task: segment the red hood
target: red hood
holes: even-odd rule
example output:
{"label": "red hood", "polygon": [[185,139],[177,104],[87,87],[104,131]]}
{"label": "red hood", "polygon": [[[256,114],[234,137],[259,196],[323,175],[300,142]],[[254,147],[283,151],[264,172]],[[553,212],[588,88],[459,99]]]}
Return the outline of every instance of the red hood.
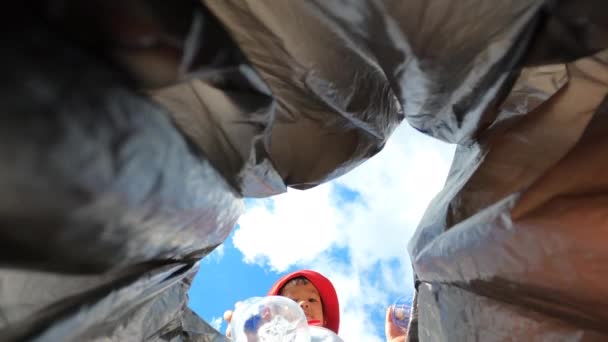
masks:
{"label": "red hood", "polygon": [[308,279],[318,290],[323,304],[324,316],[326,322],[324,326],[337,334],[339,329],[340,316],[339,309],[339,304],[337,294],[331,282],[324,276],[317,272],[309,270],[300,270],[287,275],[279,279],[272,287],[268,293],[268,295],[279,295],[280,291],[287,282],[294,278],[302,276]]}

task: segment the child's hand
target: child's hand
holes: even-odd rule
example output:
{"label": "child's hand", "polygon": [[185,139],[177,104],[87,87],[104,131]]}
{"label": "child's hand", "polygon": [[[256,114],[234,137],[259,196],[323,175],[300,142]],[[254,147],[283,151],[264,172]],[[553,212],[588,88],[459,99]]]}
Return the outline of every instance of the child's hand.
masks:
{"label": "child's hand", "polygon": [[223,317],[224,319],[227,323],[226,334],[227,337],[231,337],[231,325],[230,325],[233,313],[234,312],[230,310],[226,310],[228,311],[225,311]]}
{"label": "child's hand", "polygon": [[389,306],[386,313],[385,326],[385,333],[387,342],[405,342],[407,333],[393,323],[392,318],[392,310],[391,306]]}

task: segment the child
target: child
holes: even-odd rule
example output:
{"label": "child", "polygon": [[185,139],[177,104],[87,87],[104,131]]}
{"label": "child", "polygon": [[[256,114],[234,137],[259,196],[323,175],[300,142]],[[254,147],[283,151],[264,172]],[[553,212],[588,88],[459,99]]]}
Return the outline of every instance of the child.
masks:
{"label": "child", "polygon": [[[339,309],[339,303],[335,289],[330,281],[325,277],[317,272],[309,270],[300,270],[287,275],[279,279],[272,287],[268,293],[269,296],[276,295],[290,298],[298,303],[303,310],[310,325],[319,325],[331,330],[337,334],[339,329],[340,316]],[[224,319],[230,323],[232,314],[230,310],[224,314]]]}
{"label": "child", "polygon": [[287,275],[278,280],[272,287],[267,295],[275,295],[284,296],[292,299],[298,303],[303,310],[310,325],[320,325],[338,334],[340,317],[339,308],[339,304],[336,292],[331,282],[325,277],[317,272],[309,270],[300,270]]}

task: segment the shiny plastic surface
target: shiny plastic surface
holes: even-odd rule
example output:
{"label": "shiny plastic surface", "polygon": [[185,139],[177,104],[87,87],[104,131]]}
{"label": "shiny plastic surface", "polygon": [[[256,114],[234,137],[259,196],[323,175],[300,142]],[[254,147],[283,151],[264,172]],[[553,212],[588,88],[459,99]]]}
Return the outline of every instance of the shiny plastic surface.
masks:
{"label": "shiny plastic surface", "polygon": [[[223,337],[187,309],[187,290],[198,261],[227,237],[242,209],[241,196],[263,197],[282,192],[289,186],[305,189],[342,175],[377,153],[403,118],[416,129],[459,146],[446,186],[429,207],[409,247],[417,279],[418,292],[413,311],[409,340],[606,340],[608,259],[605,192],[607,184],[607,90],[608,4],[603,0],[461,0],[295,1],[245,0],[173,1],[147,0],[103,1],[50,0],[5,3],[0,60],[0,93],[3,112],[0,123],[0,336],[5,340],[75,341],[100,340],[224,341]],[[394,165],[394,172],[416,165]]]}
{"label": "shiny plastic surface", "polygon": [[268,342],[295,341],[293,342],[310,342],[310,337],[309,330],[305,314],[296,302],[288,298],[279,296],[267,296],[250,298],[242,302],[237,303],[232,318],[230,326],[232,339],[236,342],[247,342],[251,341]]}
{"label": "shiny plastic surface", "polygon": [[339,336],[329,329],[318,326],[309,326],[310,338],[310,342],[344,342]]}

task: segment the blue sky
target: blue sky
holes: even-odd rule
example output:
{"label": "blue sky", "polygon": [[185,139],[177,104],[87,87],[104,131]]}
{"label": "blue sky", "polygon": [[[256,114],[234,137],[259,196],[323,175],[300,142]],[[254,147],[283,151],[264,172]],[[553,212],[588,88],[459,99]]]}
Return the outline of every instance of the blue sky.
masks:
{"label": "blue sky", "polygon": [[251,297],[264,295],[279,277],[294,270],[305,268],[317,270],[327,276],[337,289],[341,307],[341,322],[340,335],[347,341],[384,341],[384,315],[386,307],[400,296],[411,295],[413,285],[412,272],[406,246],[429,201],[443,187],[455,147],[425,136],[405,124],[400,126],[379,154],[348,174],[328,183],[306,191],[290,190],[285,194],[262,200],[246,200],[246,211],[225,243],[201,262],[200,270],[190,290],[190,305],[192,309],[223,332],[226,326],[221,319],[224,311],[233,308],[235,302]]}

